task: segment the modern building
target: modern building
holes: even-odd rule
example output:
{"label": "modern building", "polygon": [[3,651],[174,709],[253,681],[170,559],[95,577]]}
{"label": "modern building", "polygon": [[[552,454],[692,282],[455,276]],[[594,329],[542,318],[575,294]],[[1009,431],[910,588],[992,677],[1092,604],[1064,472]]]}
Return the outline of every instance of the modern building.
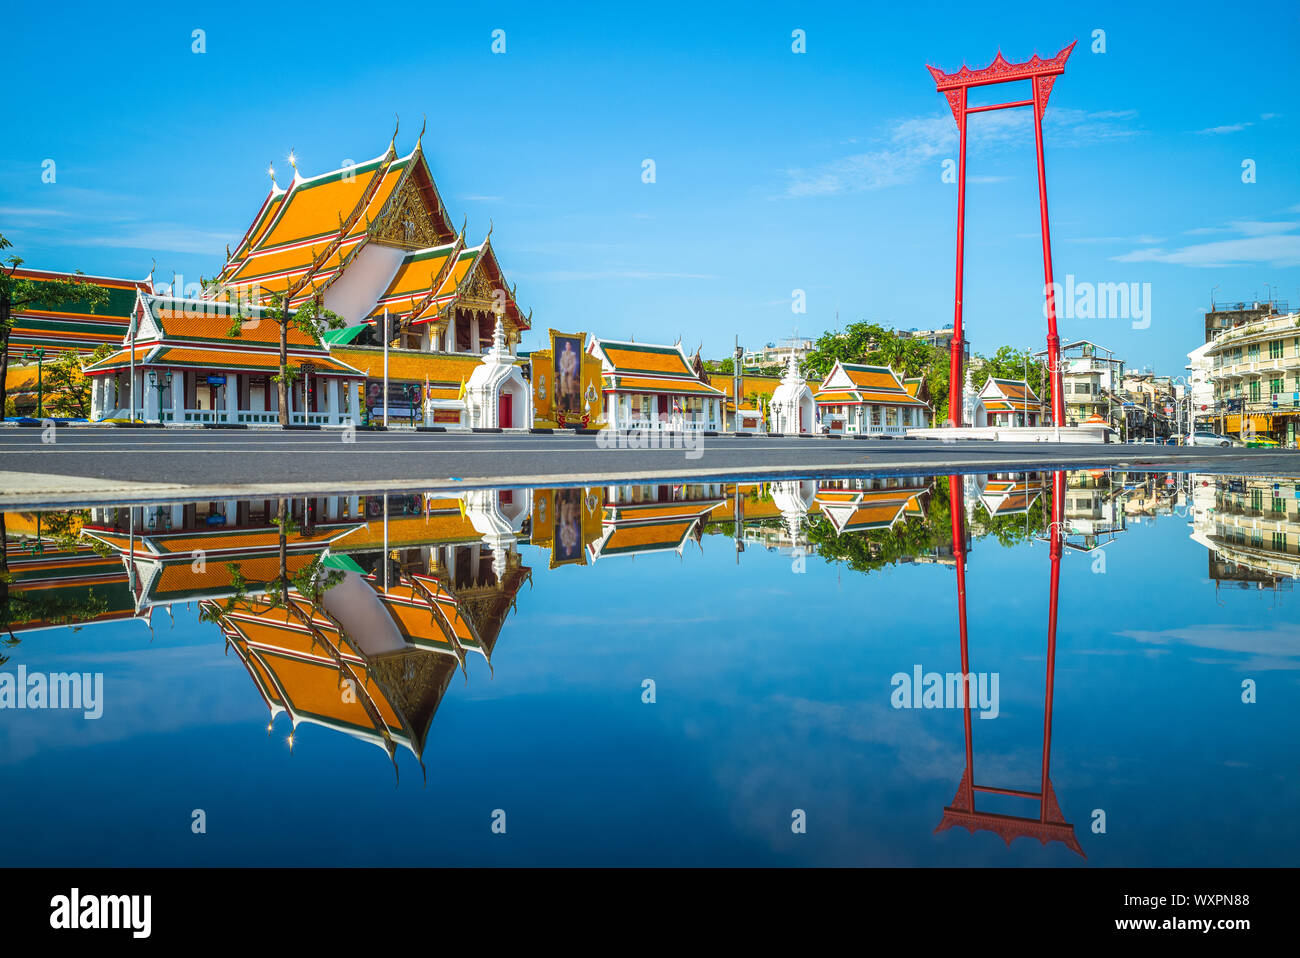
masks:
{"label": "modern building", "polygon": [[1213,421],[1218,432],[1247,441],[1265,436],[1293,447],[1296,443],[1296,424],[1300,416],[1300,324],[1300,313],[1258,315],[1244,312],[1238,324],[1217,328],[1204,354],[1208,361],[1213,394]]}
{"label": "modern building", "polygon": [[[1113,424],[1119,421],[1116,412],[1116,394],[1121,387],[1125,364],[1123,360],[1116,358],[1111,350],[1087,340],[1078,340],[1062,345],[1060,352],[1061,373],[1066,422],[1061,425],[1076,426],[1092,421]],[[1036,352],[1035,357],[1046,359],[1047,351]]]}
{"label": "modern building", "polygon": [[814,341],[808,338],[791,337],[778,343],[768,342],[763,349],[744,352],[741,360],[743,368],[758,368],[776,366],[785,366],[791,358],[801,363],[813,349]]}
{"label": "modern building", "polygon": [[820,431],[833,434],[854,435],[884,434],[903,435],[910,428],[928,427],[931,423],[932,413],[930,406],[911,391],[891,368],[837,361],[814,396],[818,410]]}

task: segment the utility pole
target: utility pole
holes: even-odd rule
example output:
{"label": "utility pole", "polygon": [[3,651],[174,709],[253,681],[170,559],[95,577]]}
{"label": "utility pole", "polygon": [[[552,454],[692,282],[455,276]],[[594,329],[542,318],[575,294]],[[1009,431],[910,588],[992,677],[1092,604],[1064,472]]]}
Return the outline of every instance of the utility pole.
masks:
{"label": "utility pole", "polygon": [[[735,416],[733,420],[733,430],[739,430],[739,412],[741,404],[742,377],[741,372],[741,366],[743,355],[743,350],[739,344],[739,339],[737,334],[733,354],[733,394],[735,409]],[[724,406],[723,423],[725,428],[725,406]]]}
{"label": "utility pole", "polygon": [[389,374],[389,310],[385,308],[382,319],[383,325],[383,426],[387,430],[389,413],[388,402]]}

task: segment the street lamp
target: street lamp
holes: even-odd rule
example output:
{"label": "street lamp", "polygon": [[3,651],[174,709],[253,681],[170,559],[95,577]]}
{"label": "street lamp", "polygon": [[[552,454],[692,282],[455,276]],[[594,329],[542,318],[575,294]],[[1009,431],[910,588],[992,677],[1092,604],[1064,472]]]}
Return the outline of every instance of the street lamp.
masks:
{"label": "street lamp", "polygon": [[37,418],[43,418],[43,360],[45,356],[44,348],[39,347],[24,351],[22,359],[25,364],[33,359],[37,361],[38,369],[37,410]]}
{"label": "street lamp", "polygon": [[163,390],[171,386],[173,375],[172,370],[165,370],[161,376],[156,368],[149,371],[149,382],[154,388],[158,390],[158,402],[160,422],[162,415],[162,402],[161,395]]}

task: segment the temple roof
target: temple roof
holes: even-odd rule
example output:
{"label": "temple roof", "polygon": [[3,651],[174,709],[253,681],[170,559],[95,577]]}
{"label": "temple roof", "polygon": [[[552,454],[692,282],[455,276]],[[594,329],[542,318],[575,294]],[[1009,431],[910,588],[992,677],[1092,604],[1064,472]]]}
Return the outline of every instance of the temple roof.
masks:
{"label": "temple roof", "polygon": [[328,285],[376,233],[376,227],[408,186],[424,199],[420,227],[441,244],[453,241],[455,234],[418,143],[411,153],[398,159],[392,142],[383,154],[364,163],[304,179],[296,172],[288,189],[273,186],[246,233],[216,279],[221,289],[241,289],[257,285],[264,293],[287,292],[308,295]]}
{"label": "temple roof", "polygon": [[[367,162],[305,179],[297,173],[288,189],[272,188],[245,235],[206,295],[218,297],[245,293],[262,300],[274,294],[288,294],[292,306],[325,294],[347,273],[350,290],[339,299],[348,322],[371,321],[385,312],[414,323],[442,321],[446,306],[467,298],[480,310],[503,304],[503,318],[512,332],[529,328],[529,319],[518,309],[513,290],[505,284],[488,236],[480,245],[466,248],[464,233],[454,231],[418,141],[412,153],[398,159],[392,143],[384,154]],[[388,254],[368,261],[359,258],[369,245],[406,253],[395,262]],[[504,303],[491,293],[504,289]],[[348,273],[355,262],[358,273]]]}
{"label": "temple roof", "polygon": [[86,302],[65,302],[56,310],[22,308],[14,310],[9,342],[10,363],[14,363],[25,349],[36,347],[45,349],[47,360],[62,352],[90,353],[103,344],[120,342],[128,326],[138,292],[149,290],[148,280],[132,280],[20,267],[13,270],[13,277],[41,282],[60,280],[95,284],[107,292],[107,302],[93,308]]}
{"label": "temple roof", "polygon": [[990,377],[978,395],[987,411],[1010,411],[1037,412],[1042,410],[1042,401],[1025,381],[999,379]]}
{"label": "temple roof", "polygon": [[891,368],[887,367],[837,362],[821,385],[821,389],[814,394],[815,401],[820,404],[849,405],[862,403],[907,405],[928,408],[928,404],[915,397],[914,391],[909,391]]}
{"label": "temple roof", "polygon": [[[186,299],[141,292],[137,296],[134,360],[135,364],[211,368],[274,370],[279,366],[279,322],[267,317],[267,308],[248,304],[232,304],[216,300]],[[361,375],[360,371],[331,356],[328,350],[290,322],[286,334],[290,367],[310,364],[319,372]],[[130,330],[122,339],[122,349],[84,368],[88,374],[108,372],[131,364],[132,357]],[[238,337],[230,335],[237,315],[243,315]]]}
{"label": "temple roof", "polygon": [[588,351],[602,361],[606,392],[618,391],[659,392],[724,396],[723,391],[699,379],[680,346],[667,346],[603,340],[594,337]]}

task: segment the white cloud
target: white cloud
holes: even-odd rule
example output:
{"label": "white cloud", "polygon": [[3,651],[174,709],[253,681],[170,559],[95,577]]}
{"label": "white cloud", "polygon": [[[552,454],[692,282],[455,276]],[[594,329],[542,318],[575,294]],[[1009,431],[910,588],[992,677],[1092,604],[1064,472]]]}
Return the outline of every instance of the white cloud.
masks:
{"label": "white cloud", "polygon": [[1222,135],[1241,131],[1253,125],[1253,122],[1248,121],[1239,123],[1212,127],[1196,131],[1198,135]]}
{"label": "white cloud", "polygon": [[1166,248],[1151,244],[1111,258],[1120,262],[1156,262],[1194,267],[1227,267],[1239,265],[1266,265],[1278,267],[1300,266],[1300,235],[1293,232],[1299,224],[1291,222],[1242,221],[1234,222],[1223,228],[1204,228],[1188,231],[1191,236],[1222,232],[1239,234],[1234,238],[1192,244],[1178,248]]}
{"label": "white cloud", "polygon": [[1300,625],[1289,623],[1267,628],[1259,628],[1237,625],[1199,625],[1163,630],[1121,630],[1118,635],[1133,639],[1145,645],[1160,646],[1181,645],[1232,653],[1247,657],[1237,665],[1242,669],[1265,670],[1300,670]]}
{"label": "white cloud", "polygon": [[[880,189],[912,182],[928,167],[935,177],[940,174],[940,158],[955,158],[958,142],[956,126],[950,113],[899,119],[889,125],[880,148],[843,157],[809,168],[787,169],[787,182],[781,195],[788,198],[834,195]],[[1137,114],[1134,110],[1092,112],[1051,107],[1044,122],[1056,144],[1079,145],[1135,135],[1140,132],[1130,124]],[[977,154],[1014,144],[1032,143],[1033,116],[1023,109],[979,114],[970,119],[968,150]],[[993,182],[1007,177],[981,177],[977,182]]]}

